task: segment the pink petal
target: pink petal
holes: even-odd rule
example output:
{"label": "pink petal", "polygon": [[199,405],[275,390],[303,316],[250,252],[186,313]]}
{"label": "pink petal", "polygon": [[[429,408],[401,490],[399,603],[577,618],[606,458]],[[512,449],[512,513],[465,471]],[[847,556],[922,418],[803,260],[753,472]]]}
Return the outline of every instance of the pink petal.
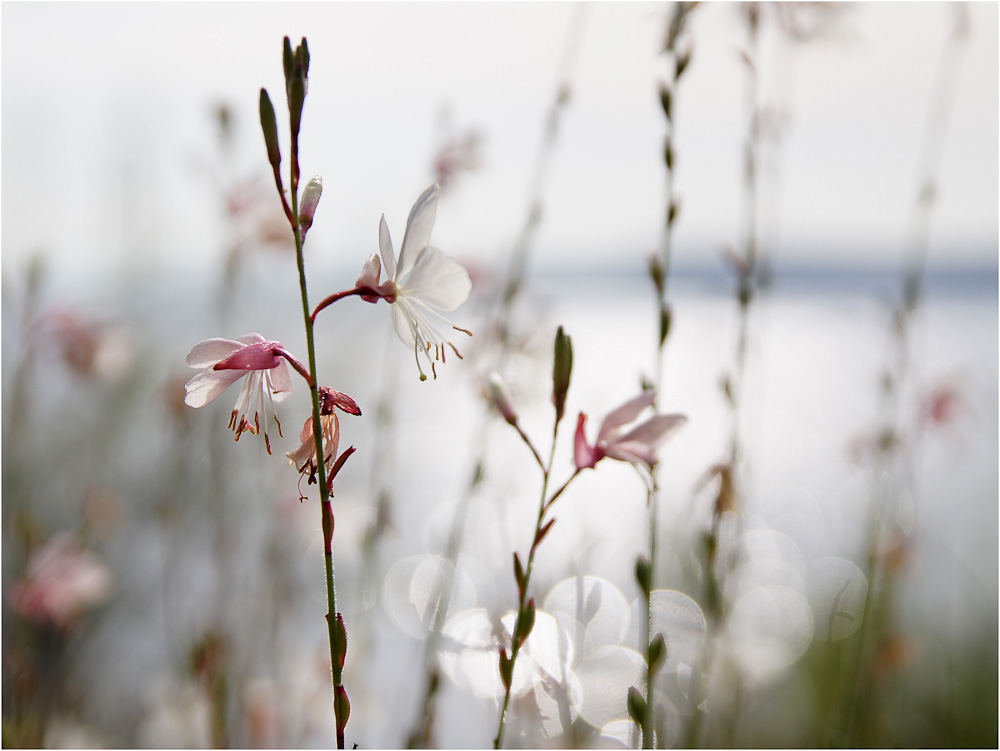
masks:
{"label": "pink petal", "polygon": [[282,345],[278,342],[261,341],[243,346],[237,351],[228,357],[216,363],[214,369],[218,371],[223,370],[269,370],[278,366],[283,360],[275,354],[275,348],[280,349]]}
{"label": "pink petal", "polygon": [[684,424],[687,420],[686,416],[678,414],[666,415],[657,414],[647,420],[616,440],[615,443],[636,442],[642,443],[654,448],[660,445],[672,431]]}
{"label": "pink petal", "polygon": [[606,455],[611,458],[633,464],[642,464],[649,468],[656,464],[657,460],[654,449],[647,444],[637,441],[623,442],[614,442],[606,448]]}
{"label": "pink petal", "polygon": [[578,469],[593,468],[602,456],[603,452],[596,446],[592,447],[587,444],[585,433],[585,426],[587,418],[585,414],[580,413],[578,417],[578,422],[574,442],[574,464]]}
{"label": "pink petal", "polygon": [[651,405],[655,399],[655,391],[650,390],[643,392],[638,396],[615,409],[605,417],[598,435],[598,443],[607,439],[613,429],[632,421],[639,415],[642,410]]}

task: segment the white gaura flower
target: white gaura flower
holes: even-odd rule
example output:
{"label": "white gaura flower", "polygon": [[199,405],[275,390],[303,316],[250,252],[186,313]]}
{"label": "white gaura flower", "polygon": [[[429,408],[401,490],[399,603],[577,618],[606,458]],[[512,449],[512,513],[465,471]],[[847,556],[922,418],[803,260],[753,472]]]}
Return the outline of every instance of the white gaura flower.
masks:
{"label": "white gaura flower", "polygon": [[[373,254],[364,264],[356,285],[363,300],[374,303],[381,298],[389,302],[393,326],[401,341],[413,348],[421,380],[427,379],[419,363],[422,356],[430,363],[432,373],[436,378],[435,361],[444,362],[446,345],[461,359],[458,350],[441,330],[453,329],[472,336],[467,330],[457,327],[440,313],[454,310],[467,300],[473,285],[464,267],[438,249],[429,245],[440,191],[438,185],[432,185],[423,192],[411,209],[397,262],[385,217],[381,217],[379,231],[379,247],[381,256]],[[382,265],[386,270],[387,280],[379,283]]]}
{"label": "white gaura flower", "polygon": [[[265,398],[269,404],[280,435],[281,429],[272,402],[282,400],[293,388],[286,360],[297,363],[279,342],[266,341],[260,334],[251,333],[234,340],[216,338],[205,340],[195,345],[185,360],[190,367],[204,369],[186,384],[185,404],[196,408],[204,406],[216,399],[225,389],[240,379],[245,379],[236,403],[230,415],[229,427],[235,431],[237,440],[244,431],[254,434],[263,433],[267,450],[270,455],[270,444],[266,429]],[[261,412],[264,420],[264,430],[261,429]],[[248,418],[252,411],[252,421]]]}

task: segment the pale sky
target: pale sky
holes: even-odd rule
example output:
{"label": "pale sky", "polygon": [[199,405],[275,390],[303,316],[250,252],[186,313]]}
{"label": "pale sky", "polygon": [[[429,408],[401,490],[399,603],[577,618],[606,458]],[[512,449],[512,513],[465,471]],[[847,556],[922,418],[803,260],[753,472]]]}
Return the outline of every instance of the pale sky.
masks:
{"label": "pale sky", "polygon": [[[441,109],[446,106],[458,131],[473,127],[482,136],[481,165],[442,199],[433,240],[444,252],[483,263],[506,254],[524,219],[530,175],[576,3],[53,3],[5,2],[2,6],[2,242],[4,268],[38,247],[69,269],[142,262],[179,269],[212,267],[225,232],[211,180],[198,163],[222,170],[211,111],[216,100],[231,103],[237,119],[236,173],[269,175],[257,118],[258,89],[266,85],[282,116],[281,37],[308,38],[312,59],[301,146],[303,173],[323,175],[325,190],[310,238],[320,253],[354,266],[376,249],[378,218],[384,212],[395,237],[400,236],[411,204],[433,178],[430,167]],[[914,197],[920,139],[953,8],[935,3],[843,4],[827,37],[797,48],[765,27],[760,69],[768,101],[783,105],[789,120],[780,147],[768,152],[763,231],[781,262],[826,258],[897,260]],[[540,264],[637,264],[656,246],[663,217],[664,171],[660,155],[665,127],[657,92],[665,61],[658,54],[667,5],[641,3],[593,3],[584,8],[571,93],[555,153],[536,250]],[[708,3],[694,10],[688,31],[693,61],[676,94],[676,186],[683,204],[675,239],[676,263],[712,263],[722,246],[737,244],[744,80],[738,49],[746,34],[736,5]],[[942,153],[938,205],[932,221],[931,259],[996,262],[998,218],[998,5],[981,2],[970,6],[971,31],[954,92],[948,140]]]}

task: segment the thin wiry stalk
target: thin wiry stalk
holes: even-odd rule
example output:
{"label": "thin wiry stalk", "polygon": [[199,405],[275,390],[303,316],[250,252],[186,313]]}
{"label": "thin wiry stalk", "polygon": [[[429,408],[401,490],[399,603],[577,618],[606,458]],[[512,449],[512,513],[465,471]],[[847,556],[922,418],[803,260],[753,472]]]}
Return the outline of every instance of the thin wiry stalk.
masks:
{"label": "thin wiry stalk", "polygon": [[[534,239],[542,216],[543,196],[547,186],[563,113],[570,99],[571,75],[576,59],[586,5],[581,3],[575,7],[557,75],[557,93],[547,112],[542,142],[536,155],[528,191],[528,212],[512,250],[505,280],[488,319],[498,322],[498,347],[492,369],[501,373],[514,343],[510,326],[513,310],[520,296]],[[435,662],[455,576],[443,570],[435,589],[435,620],[425,647],[425,674],[424,691],[420,702],[421,710],[417,723],[407,738],[408,748],[431,745],[435,714],[435,697],[441,678]],[[454,570],[461,548],[469,502],[481,480],[485,461],[484,452],[480,451],[473,463],[474,470],[468,487],[456,510],[449,532],[445,556],[446,564]],[[480,437],[473,445],[484,446],[491,418],[484,413],[477,432]]]}
{"label": "thin wiry stalk", "polygon": [[869,667],[876,658],[877,644],[891,626],[894,589],[894,571],[887,561],[885,550],[903,540],[893,539],[896,507],[902,488],[892,488],[892,468],[907,457],[902,440],[900,395],[903,387],[910,376],[909,334],[913,316],[921,301],[926,267],[931,223],[936,197],[938,176],[962,60],[968,37],[968,11],[963,5],[956,5],[954,23],[942,52],[932,90],[918,158],[917,191],[907,226],[901,272],[901,301],[893,316],[889,334],[889,361],[886,365],[880,388],[880,422],[872,472],[872,503],[866,554],[868,586],[859,641],[852,670],[853,678],[840,742],[851,745],[891,743],[891,739],[865,735],[864,720],[875,711],[872,703],[877,694],[869,682]]}

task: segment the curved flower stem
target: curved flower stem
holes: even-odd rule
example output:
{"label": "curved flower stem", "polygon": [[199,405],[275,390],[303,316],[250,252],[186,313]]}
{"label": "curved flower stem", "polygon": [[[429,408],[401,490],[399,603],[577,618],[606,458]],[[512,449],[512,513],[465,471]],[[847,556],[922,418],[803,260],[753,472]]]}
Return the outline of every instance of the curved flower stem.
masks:
{"label": "curved flower stem", "polygon": [[[336,701],[342,694],[346,697],[342,683],[343,661],[346,644],[340,644],[337,635],[338,622],[343,623],[337,610],[332,540],[334,524],[329,488],[327,483],[325,461],[316,461],[322,520],[326,589],[328,605],[327,622],[330,646],[334,705],[336,716],[338,749],[345,748],[344,728],[348,718],[339,716],[344,702]],[[312,422],[317,457],[324,457],[320,404],[314,341],[314,317],[310,312],[305,271],[302,239],[299,230],[297,185],[298,179],[297,149],[293,138],[291,201],[292,227],[296,248],[296,256],[304,320],[308,360],[309,386],[312,409]]]}
{"label": "curved flower stem", "polygon": [[[336,293],[325,298],[319,303],[310,315],[307,309],[305,314],[309,321],[309,327],[313,324],[319,312],[339,300],[349,296],[361,294],[378,294],[366,287],[355,287],[355,288]],[[297,248],[301,247],[301,243],[297,243]]]}
{"label": "curved flower stem", "polygon": [[530,581],[536,550],[554,520],[544,523],[547,511],[578,474],[580,470],[576,469],[570,477],[552,496],[547,499],[548,488],[555,452],[558,424],[557,420],[553,430],[552,447],[550,451],[547,464],[543,466],[543,482],[533,540],[524,572],[523,581],[518,582],[519,594],[518,612],[513,626],[509,672],[510,680],[505,682],[505,694],[498,725],[497,734],[494,741],[494,750],[502,747],[503,737],[510,700],[512,682],[516,661],[521,645],[530,632],[530,624],[525,635],[520,636],[522,619],[530,611],[530,619],[534,618],[533,601],[528,596]]}

